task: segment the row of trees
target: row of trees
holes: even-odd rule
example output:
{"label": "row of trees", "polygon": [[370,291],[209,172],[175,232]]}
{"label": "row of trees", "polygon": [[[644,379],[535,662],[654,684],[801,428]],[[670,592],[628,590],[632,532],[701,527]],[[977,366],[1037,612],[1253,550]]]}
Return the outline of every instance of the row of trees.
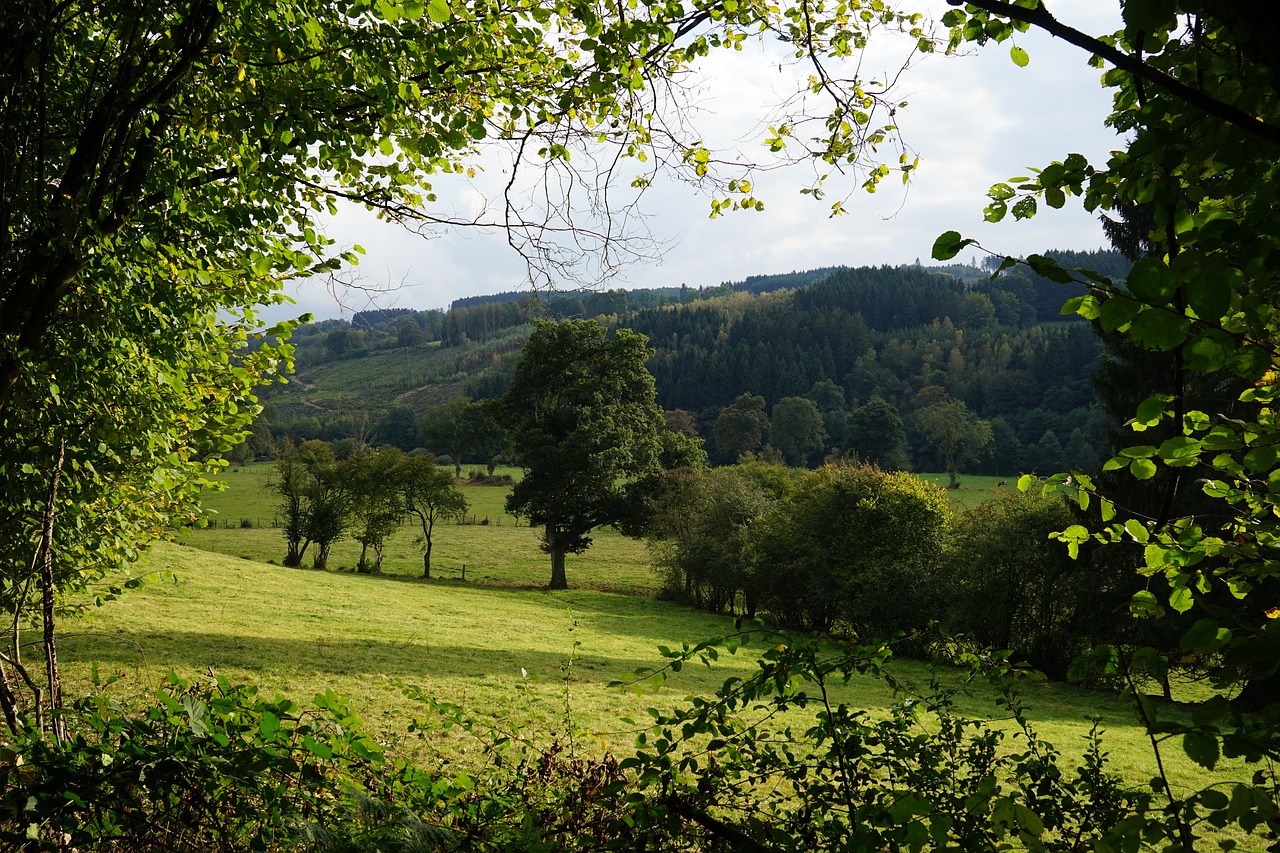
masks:
{"label": "row of trees", "polygon": [[1100,552],[1076,561],[1050,535],[1076,523],[1076,514],[1062,497],[1009,492],[957,515],[942,489],[907,474],[862,464],[838,463],[807,471],[753,461],[719,468],[673,472],[653,510],[649,544],[667,596],[707,610],[753,617],[767,615],[777,624],[794,629],[849,634],[863,641],[899,634],[925,635],[932,623],[942,623],[981,647],[1004,649],[1059,679],[1078,655],[1097,643],[1133,644],[1153,637],[1150,627],[1124,616],[1123,603],[1142,586],[1123,561]]}
{"label": "row of trees", "polygon": [[318,569],[327,569],[331,546],[348,535],[362,545],[357,572],[380,572],[385,540],[400,527],[406,516],[415,516],[421,529],[424,548],[423,577],[430,578],[434,526],[437,521],[464,515],[469,504],[446,469],[439,468],[429,455],[407,455],[395,448],[368,450],[339,460],[330,444],[313,439],[295,447],[288,442],[277,459],[275,476],[268,485],[280,498],[283,533],[287,547],[284,566],[300,566],[308,550],[313,548],[312,565]]}
{"label": "row of trees", "polygon": [[993,438],[991,423],[977,417],[962,401],[951,398],[944,389],[933,385],[917,396],[921,404],[905,423],[897,408],[877,395],[852,411],[845,411],[843,391],[828,379],[812,387],[807,395],[783,398],[767,413],[764,397],[746,392],[720,411],[712,428],[717,458],[724,463],[735,463],[748,454],[774,456],[795,467],[809,467],[825,456],[852,457],[893,471],[909,467],[908,429],[923,442],[940,468],[949,474],[951,488],[956,488],[958,471],[983,459]]}

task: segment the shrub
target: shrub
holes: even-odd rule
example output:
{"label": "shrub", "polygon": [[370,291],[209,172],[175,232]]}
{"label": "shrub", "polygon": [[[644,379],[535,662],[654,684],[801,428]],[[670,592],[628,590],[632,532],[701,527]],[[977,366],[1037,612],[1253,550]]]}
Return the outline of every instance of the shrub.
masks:
{"label": "shrub", "polygon": [[775,504],[751,530],[749,550],[753,574],[765,607],[787,626],[827,632],[840,622],[860,637],[885,636],[926,626],[931,619],[941,616],[942,578],[938,570],[944,541],[952,515],[944,490],[906,474],[885,472],[871,465],[833,464],[805,474],[793,494]]}
{"label": "shrub", "polygon": [[952,628],[970,635],[980,646],[1011,651],[1057,679],[1065,677],[1068,666],[1096,640],[1089,630],[1106,585],[1086,559],[1072,560],[1062,542],[1050,539],[1050,534],[1075,523],[1070,507],[1061,497],[1002,491],[998,498],[967,510],[958,520],[948,560],[952,589]]}
{"label": "shrub", "polygon": [[385,763],[380,746],[361,733],[359,721],[332,693],[317,697],[318,710],[307,712],[286,698],[269,703],[258,698],[253,687],[233,686],[224,680],[193,683],[170,676],[168,687],[156,693],[159,703],[140,714],[128,714],[109,700],[95,696],[81,701],[67,712],[70,735],[64,744],[49,741],[34,728],[26,728],[11,742],[0,765],[0,847],[19,850],[117,849],[242,851],[267,850],[295,837],[302,821],[326,820],[345,790],[358,789],[381,773]]}

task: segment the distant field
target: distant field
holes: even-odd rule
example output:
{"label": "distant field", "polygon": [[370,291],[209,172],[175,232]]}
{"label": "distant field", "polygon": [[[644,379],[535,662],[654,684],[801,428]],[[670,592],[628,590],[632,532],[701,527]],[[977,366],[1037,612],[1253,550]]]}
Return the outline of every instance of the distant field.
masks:
{"label": "distant field", "polygon": [[[252,463],[247,465],[231,466],[216,478],[227,486],[225,491],[206,493],[203,504],[210,514],[210,524],[238,527],[242,519],[247,519],[255,526],[269,526],[277,513],[278,498],[269,491],[268,484],[274,471],[273,463]],[[507,488],[497,486],[474,486],[463,480],[458,484],[472,506],[469,514],[478,521],[488,517],[491,524],[507,525],[515,522],[514,518],[506,514],[504,506]],[[993,499],[1000,490],[1016,489],[1016,477],[1008,479],[1006,486],[998,486],[1005,478],[970,475],[961,475],[959,489],[947,491],[955,507],[962,509]],[[914,475],[928,482],[945,487],[948,481],[947,474],[923,473]],[[499,465],[495,473],[510,475],[516,480],[523,474],[522,469]],[[473,470],[483,470],[481,466],[463,465],[464,478]]]}
{"label": "distant field", "polygon": [[[961,475],[957,478],[959,485],[957,489],[948,489],[947,493],[954,507],[961,510],[969,508],[993,499],[1000,491],[1011,490],[1016,491],[1017,475],[1008,478],[971,475]],[[914,475],[925,481],[945,488],[950,480],[946,473],[920,473]],[[1007,483],[1003,487],[998,483]]]}

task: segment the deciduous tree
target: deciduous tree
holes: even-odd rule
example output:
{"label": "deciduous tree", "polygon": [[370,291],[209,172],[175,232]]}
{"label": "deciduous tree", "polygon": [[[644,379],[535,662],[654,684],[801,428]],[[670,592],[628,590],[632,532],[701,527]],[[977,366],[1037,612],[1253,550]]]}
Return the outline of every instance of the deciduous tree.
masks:
{"label": "deciduous tree", "polygon": [[770,419],[769,435],[771,444],[782,452],[789,464],[799,467],[807,467],[815,453],[819,453],[824,446],[827,436],[821,412],[813,401],[806,397],[785,397],[774,405]]}
{"label": "deciduous tree", "polygon": [[947,402],[938,402],[923,408],[915,413],[915,425],[939,454],[949,477],[949,488],[957,488],[957,474],[960,468],[977,460],[992,440],[992,432],[989,423],[977,417],[962,401],[952,400]]}
{"label": "deciduous tree", "polygon": [[768,432],[769,423],[764,398],[750,393],[740,394],[729,406],[722,409],[713,427],[713,433],[717,452],[722,459],[731,463],[737,461],[744,454],[760,449]]}
{"label": "deciduous tree", "polygon": [[[394,447],[354,454],[340,463],[338,475],[345,480],[351,493],[349,505],[354,539],[361,543],[361,553],[357,563],[357,571],[364,573],[381,572],[385,540],[398,528],[403,512],[394,472],[404,458],[404,453]],[[368,552],[371,547],[374,553],[373,562],[368,561]]]}
{"label": "deciduous tree", "polygon": [[439,520],[456,517],[465,513],[469,505],[447,470],[439,467],[429,455],[418,455],[403,458],[393,471],[391,478],[405,511],[417,517],[421,527],[424,547],[423,566],[423,578],[430,578],[434,525]]}
{"label": "deciduous tree", "polygon": [[653,381],[644,364],[651,354],[645,337],[621,328],[610,338],[601,325],[590,321],[536,321],[535,330],[522,352],[502,406],[502,416],[514,450],[527,472],[507,500],[507,509],[543,527],[543,547],[553,561],[549,588],[566,589],[565,555],[585,551],[595,528],[627,517],[627,485],[661,471],[662,432],[666,432],[661,408],[657,405]]}

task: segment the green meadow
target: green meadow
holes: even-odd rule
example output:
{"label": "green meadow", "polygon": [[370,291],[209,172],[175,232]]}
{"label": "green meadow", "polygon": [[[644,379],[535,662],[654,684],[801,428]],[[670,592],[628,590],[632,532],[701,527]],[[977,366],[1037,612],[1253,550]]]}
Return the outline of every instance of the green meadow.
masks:
{"label": "green meadow", "polygon": [[[466,486],[476,512],[490,524],[437,524],[433,579],[423,581],[414,528],[405,527],[391,539],[382,575],[279,567],[283,543],[278,529],[231,526],[195,530],[153,548],[137,571],[154,573],[151,583],[91,610],[80,625],[67,625],[60,652],[72,690],[101,689],[124,702],[146,701],[173,670],[186,678],[215,672],[302,701],[328,688],[353,701],[369,728],[409,754],[424,757],[442,750],[454,758],[472,748],[458,736],[430,743],[410,739],[405,734],[428,709],[404,696],[407,684],[497,726],[543,742],[571,737],[581,749],[627,753],[647,707],[672,707],[692,695],[710,695],[727,677],[743,677],[755,668],[751,645],[711,666],[687,666],[656,693],[643,681],[630,691],[607,686],[662,661],[657,646],[678,646],[735,631],[733,621],[659,600],[644,545],[611,531],[600,531],[590,551],[568,559],[569,591],[545,592],[550,561],[538,548],[538,532],[501,513],[503,487]],[[1067,754],[1080,753],[1093,719],[1100,720],[1113,768],[1140,786],[1157,772],[1150,746],[1126,701],[1110,692],[1028,682],[1026,700],[1040,734]],[[224,474],[229,490],[209,496],[214,518],[269,516],[273,501],[262,488],[269,466],[249,466]],[[896,700],[882,681],[866,676],[840,688],[837,698],[875,714]],[[963,713],[998,720],[1005,715],[994,694],[979,689],[959,700]],[[1203,784],[1206,772],[1190,764],[1172,742],[1162,756],[1175,779]],[[909,683],[926,686],[933,672],[926,663],[899,659],[894,674]],[[354,566],[359,546],[345,541],[333,553],[333,566]],[[1236,770],[1224,765],[1216,774],[1230,780]]]}

